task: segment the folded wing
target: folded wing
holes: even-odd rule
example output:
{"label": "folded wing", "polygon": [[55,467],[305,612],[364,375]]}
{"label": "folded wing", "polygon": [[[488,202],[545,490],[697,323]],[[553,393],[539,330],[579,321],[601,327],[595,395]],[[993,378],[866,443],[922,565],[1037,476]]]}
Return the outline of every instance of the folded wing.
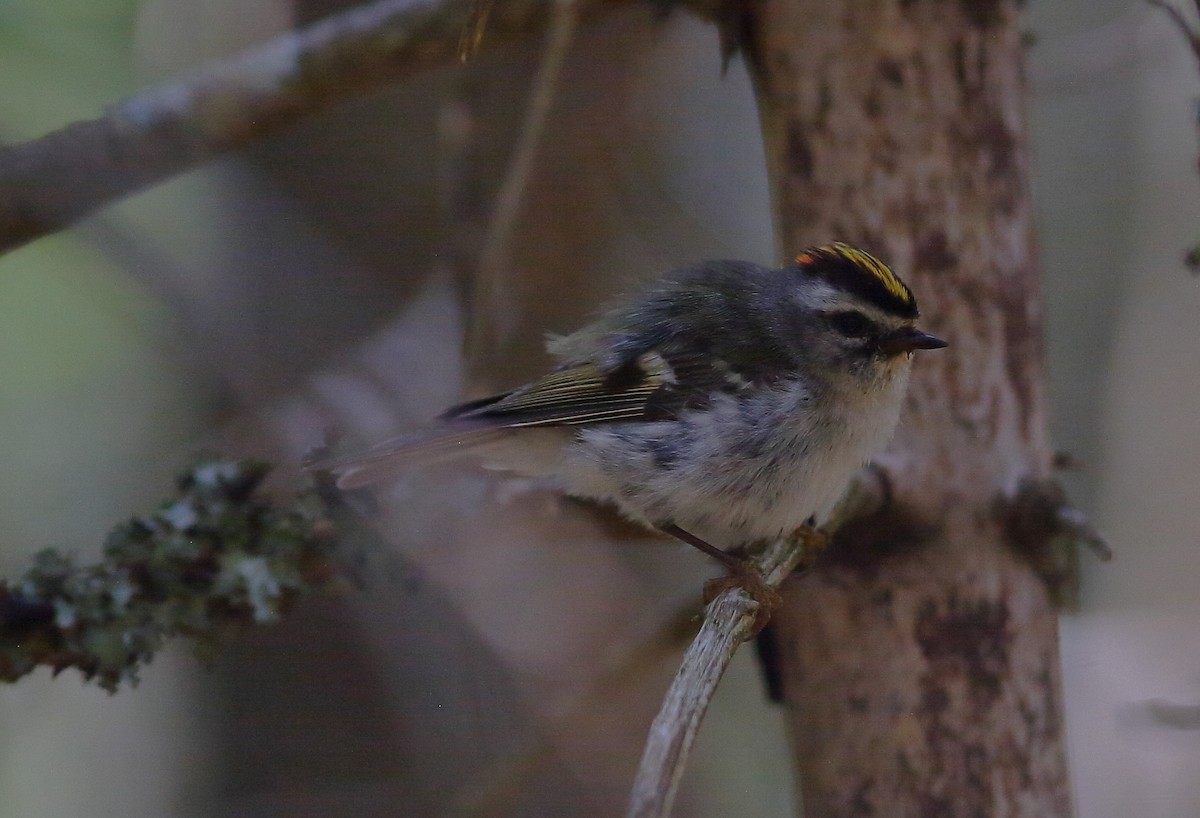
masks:
{"label": "folded wing", "polygon": [[385,441],[361,455],[311,464],[310,469],[331,471],[337,476],[339,488],[348,489],[367,485],[411,467],[438,462],[472,452],[506,438],[514,429],[668,419],[686,406],[697,405],[715,389],[729,385],[723,375],[698,361],[669,360],[655,352],[648,352],[605,372],[591,361],[565,366],[517,390],[451,407],[431,426]]}

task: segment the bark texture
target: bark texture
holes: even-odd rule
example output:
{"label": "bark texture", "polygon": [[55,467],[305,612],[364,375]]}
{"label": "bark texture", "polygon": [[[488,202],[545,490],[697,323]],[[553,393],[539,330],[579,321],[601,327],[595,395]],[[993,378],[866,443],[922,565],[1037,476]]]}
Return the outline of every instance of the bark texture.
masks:
{"label": "bark texture", "polygon": [[1004,508],[1022,478],[1047,479],[1052,461],[1047,435],[1039,304],[1023,110],[1022,59],[1016,3],[929,0],[764,0],[746,7],[738,35],[755,73],[782,251],[789,255],[810,244],[836,239],[858,244],[889,260],[913,288],[923,311],[922,326],[951,342],[950,349],[919,356],[898,438],[881,464],[893,490],[893,503],[880,515],[845,529],[826,564],[790,585],[777,621],[802,796],[807,816],[1057,816],[1070,814],[1055,612],[1039,577],[1005,540]]}

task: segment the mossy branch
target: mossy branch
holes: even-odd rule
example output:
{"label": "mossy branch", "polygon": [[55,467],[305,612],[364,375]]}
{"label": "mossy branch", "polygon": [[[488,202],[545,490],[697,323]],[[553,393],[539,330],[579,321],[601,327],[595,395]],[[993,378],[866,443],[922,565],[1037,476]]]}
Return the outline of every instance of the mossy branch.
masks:
{"label": "mossy branch", "polygon": [[339,575],[331,558],[338,537],[327,506],[315,491],[303,493],[287,504],[275,504],[256,491],[269,469],[264,463],[210,458],[179,475],[176,494],[153,511],[115,527],[106,540],[102,562],[82,566],[54,548],[40,552],[20,580],[0,582],[0,680],[14,682],[43,664],[58,672],[73,667],[111,693],[123,682],[136,683],[139,670],[170,637],[189,636],[198,652],[210,652],[221,634],[235,627],[274,621],[300,596],[328,588]]}

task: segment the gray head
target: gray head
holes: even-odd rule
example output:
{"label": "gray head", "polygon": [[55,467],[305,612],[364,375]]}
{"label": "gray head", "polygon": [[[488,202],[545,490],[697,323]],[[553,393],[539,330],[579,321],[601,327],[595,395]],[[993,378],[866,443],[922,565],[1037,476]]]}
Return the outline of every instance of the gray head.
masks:
{"label": "gray head", "polygon": [[775,273],[775,292],[768,297],[777,305],[777,328],[791,343],[794,353],[808,372],[850,373],[868,381],[887,376],[904,367],[914,350],[946,347],[945,342],[916,328],[915,322],[919,314],[913,293],[887,265],[865,252],[840,243],[808,249]]}
{"label": "gray head", "polygon": [[617,303],[595,323],[551,345],[551,351],[563,361],[594,359],[604,370],[615,369],[648,351],[657,350],[675,361],[692,355],[718,362],[748,382],[769,382],[802,371],[811,378],[849,373],[864,386],[905,367],[912,350],[943,347],[945,343],[914,328],[918,308],[911,292],[887,266],[870,255],[841,243],[809,249],[781,268],[771,269],[743,261],[711,260],[672,271],[646,289]]}

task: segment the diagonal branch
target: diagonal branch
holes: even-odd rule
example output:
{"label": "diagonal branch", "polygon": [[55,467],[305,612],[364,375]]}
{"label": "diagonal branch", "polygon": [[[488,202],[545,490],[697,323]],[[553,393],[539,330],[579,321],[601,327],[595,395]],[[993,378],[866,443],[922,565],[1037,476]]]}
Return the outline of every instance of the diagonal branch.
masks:
{"label": "diagonal branch", "polygon": [[[743,588],[731,587],[721,592],[706,608],[703,624],[688,649],[650,729],[632,790],[627,818],[667,818],[671,813],[674,799],[693,744],[716,687],[740,644],[754,634],[759,605]],[[857,522],[896,510],[891,504],[890,480],[884,468],[873,465],[853,482],[820,531],[806,527],[767,546],[752,559],[751,566],[769,588],[777,589],[802,563],[809,563],[828,542],[828,536]]]}
{"label": "diagonal branch", "polygon": [[[740,644],[752,635],[758,603],[743,589],[735,587],[721,592],[707,607],[701,629],[689,647],[651,727],[632,792],[627,818],[663,818],[670,815],[676,791],[700,725],[720,679]],[[771,543],[752,563],[768,587],[777,588],[808,555],[805,536],[798,535]]]}
{"label": "diagonal branch", "polygon": [[[65,227],[105,205],[225,153],[253,143],[311,115],[361,93],[404,78],[426,68],[450,64],[458,59],[461,35],[471,19],[471,0],[445,0],[436,4],[413,6],[410,0],[381,0],[326,18],[223,61],[216,62],[176,82],[142,92],[113,106],[101,118],[79,122],[25,143],[0,148],[0,254]],[[555,0],[506,0],[490,10],[481,43],[484,49],[548,27]],[[581,17],[615,5],[615,0],[581,0],[577,5]]]}

